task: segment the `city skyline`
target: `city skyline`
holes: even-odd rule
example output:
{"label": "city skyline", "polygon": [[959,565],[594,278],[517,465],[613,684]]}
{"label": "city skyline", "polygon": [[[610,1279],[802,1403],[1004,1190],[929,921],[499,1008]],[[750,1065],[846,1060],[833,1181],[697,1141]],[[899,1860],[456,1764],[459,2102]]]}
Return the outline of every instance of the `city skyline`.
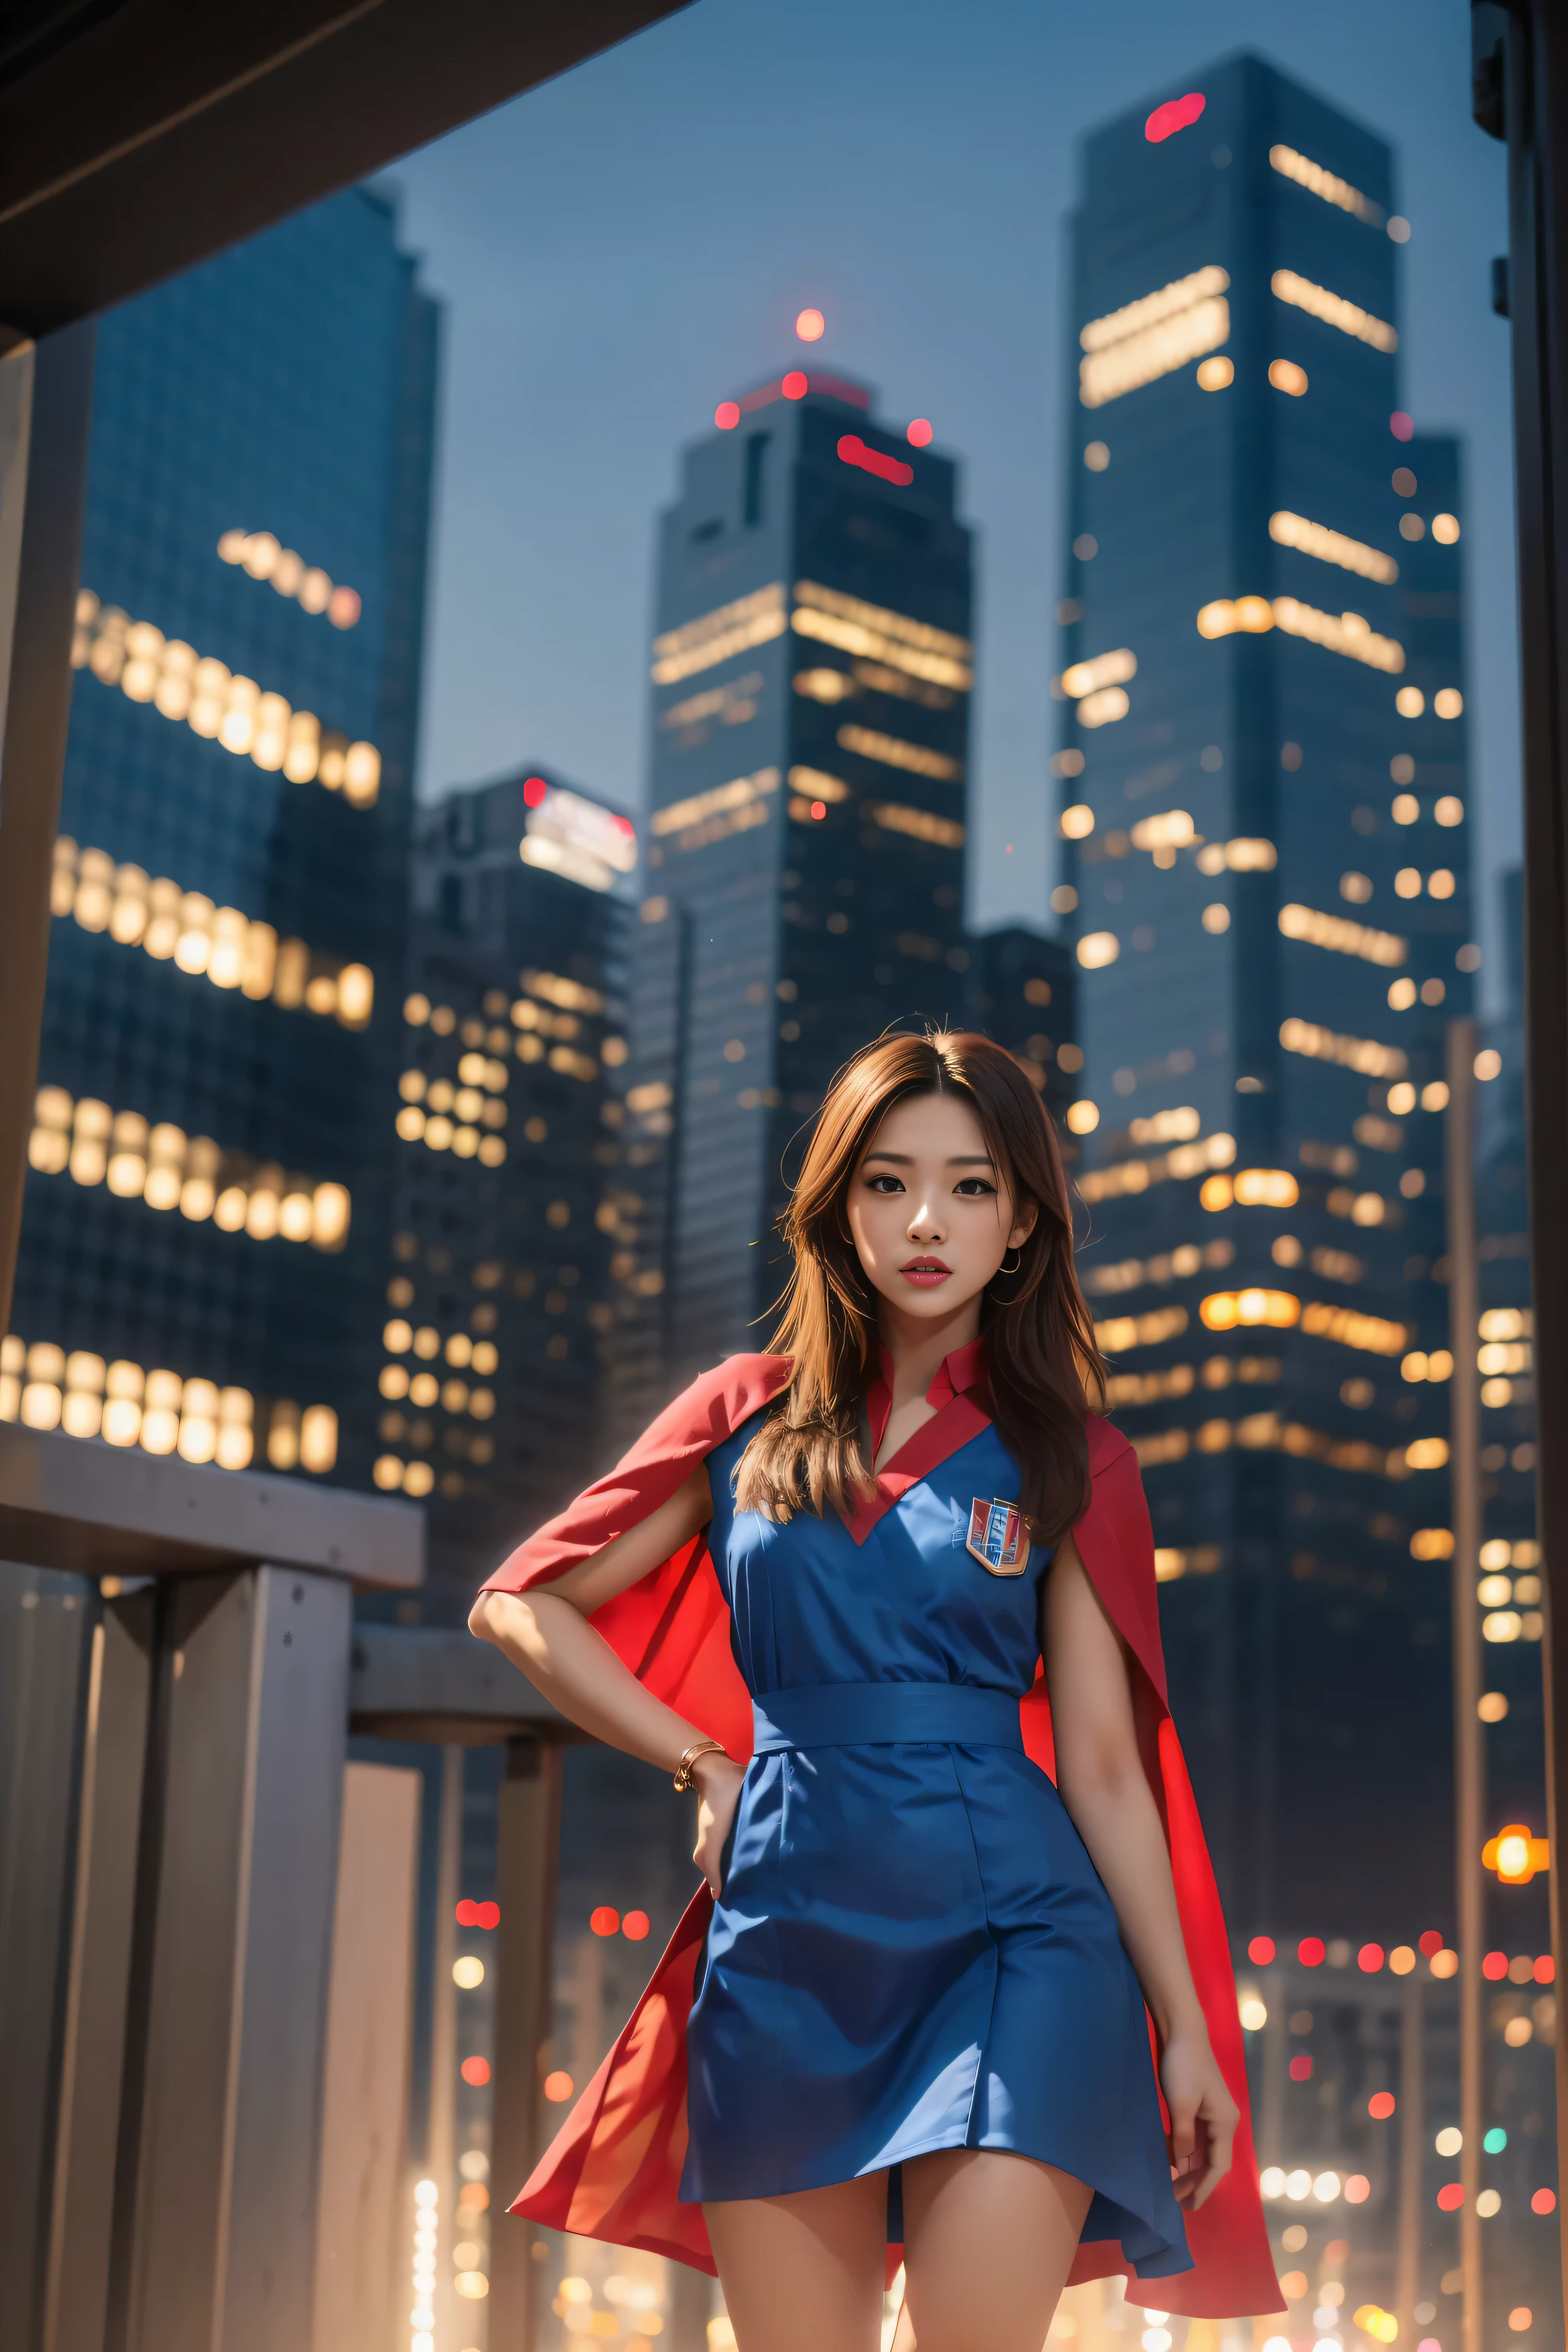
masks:
{"label": "city skyline", "polygon": [[[397,167],[411,231],[455,304],[423,790],[500,772],[520,737],[637,814],[647,740],[634,675],[649,604],[646,521],[669,481],[668,450],[703,429],[717,403],[805,353],[790,331],[801,304],[820,304],[828,326],[815,358],[871,383],[889,418],[925,414],[965,464],[981,534],[970,920],[1040,918],[1045,896],[1049,647],[1061,496],[1057,382],[1066,304],[1059,250],[1075,140],[1089,122],[1244,40],[1394,132],[1414,236],[1406,249],[1408,396],[1429,422],[1466,428],[1471,444],[1477,765],[1490,857],[1505,864],[1517,834],[1506,331],[1489,316],[1487,261],[1503,244],[1500,164],[1468,137],[1463,25],[1438,33],[1415,10],[1321,14],[1207,5],[1172,17],[1124,4],[1116,26],[994,8],[990,30],[933,82],[933,25],[873,9],[828,35],[810,13],[786,44],[747,7],[700,7]],[[628,136],[584,173],[579,112],[608,108]],[[526,225],[533,208],[564,209],[563,257],[535,268]],[[834,135],[875,57],[879,106],[855,110],[853,142]],[[748,193],[738,213],[710,200],[731,159]],[[1013,60],[1005,89],[986,73],[984,114],[973,55]],[[810,60],[832,53],[837,70],[806,92]],[[740,121],[769,172],[742,170]],[[629,216],[630,174],[658,201]],[[1489,886],[1480,934],[1495,944]]]}

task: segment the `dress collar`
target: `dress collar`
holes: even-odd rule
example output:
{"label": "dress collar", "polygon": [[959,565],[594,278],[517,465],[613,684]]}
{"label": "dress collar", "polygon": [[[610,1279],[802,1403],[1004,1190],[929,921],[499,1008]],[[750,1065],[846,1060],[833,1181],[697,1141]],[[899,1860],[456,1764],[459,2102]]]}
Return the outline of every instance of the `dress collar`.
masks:
{"label": "dress collar", "polygon": [[[926,1402],[935,1408],[933,1418],[922,1424],[877,1475],[872,1492],[865,1493],[847,1526],[857,1545],[862,1543],[879,1520],[909,1490],[984,1428],[992,1418],[984,1336],[944,1357],[926,1393]],[[872,1456],[879,1450],[892,1407],[892,1367],[887,1349],[879,1346],[877,1370],[868,1391],[867,1403]]]}

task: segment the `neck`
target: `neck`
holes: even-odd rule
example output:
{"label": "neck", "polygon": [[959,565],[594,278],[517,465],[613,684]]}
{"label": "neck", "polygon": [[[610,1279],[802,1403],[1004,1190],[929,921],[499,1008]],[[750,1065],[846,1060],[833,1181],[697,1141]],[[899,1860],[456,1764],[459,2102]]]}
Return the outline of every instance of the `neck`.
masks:
{"label": "neck", "polygon": [[891,1361],[894,1404],[912,1394],[923,1396],[947,1356],[972,1342],[980,1333],[980,1300],[976,1296],[942,1318],[911,1317],[884,1299],[879,1320],[879,1336]]}

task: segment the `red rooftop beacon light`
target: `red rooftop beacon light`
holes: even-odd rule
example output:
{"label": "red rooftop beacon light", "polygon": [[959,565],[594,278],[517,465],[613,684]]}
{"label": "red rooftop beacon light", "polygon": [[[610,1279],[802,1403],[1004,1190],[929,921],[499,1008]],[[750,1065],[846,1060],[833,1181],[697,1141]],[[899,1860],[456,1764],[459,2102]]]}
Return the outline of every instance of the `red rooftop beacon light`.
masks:
{"label": "red rooftop beacon light", "polygon": [[1322,1965],[1326,1958],[1326,1947],[1321,1938],[1310,1937],[1300,1940],[1298,1947],[1298,1961],[1305,1968],[1315,1968]]}
{"label": "red rooftop beacon light", "polygon": [[542,806],[547,795],[548,788],[544,779],[537,776],[531,776],[525,780],[523,789],[524,803],[531,809]]}
{"label": "red rooftop beacon light", "polygon": [[1151,143],[1159,143],[1196,121],[1204,112],[1206,101],[1203,93],[1189,93],[1178,99],[1168,101],[1154,110],[1145,122],[1145,139]]}
{"label": "red rooftop beacon light", "polygon": [[739,404],[732,400],[721,403],[715,411],[714,421],[717,428],[722,430],[732,430],[739,425],[741,412]]}
{"label": "red rooftop beacon light", "polygon": [[1247,1947],[1248,1958],[1257,1966],[1266,1966],[1272,1963],[1276,1956],[1276,1945],[1274,1939],[1267,1936],[1259,1936],[1252,1938]]}
{"label": "red rooftop beacon light", "polygon": [[911,421],[907,429],[907,438],[910,444],[918,448],[923,448],[929,446],[933,436],[933,429],[931,421],[922,417]]}
{"label": "red rooftop beacon light", "polygon": [[804,372],[796,370],[786,373],[782,381],[781,389],[784,397],[792,401],[803,399],[808,391],[808,378]]}

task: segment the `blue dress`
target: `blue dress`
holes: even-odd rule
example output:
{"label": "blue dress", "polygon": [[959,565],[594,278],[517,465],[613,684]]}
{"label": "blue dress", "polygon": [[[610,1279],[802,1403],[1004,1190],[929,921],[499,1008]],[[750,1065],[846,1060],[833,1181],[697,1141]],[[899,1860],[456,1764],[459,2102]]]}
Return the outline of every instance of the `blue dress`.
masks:
{"label": "blue dress", "polygon": [[685,2201],[749,2199],[799,2190],[889,2168],[889,2241],[902,2238],[900,2162],[928,2151],[963,2147],[1013,2151],[1058,2167],[1094,2189],[1083,2240],[1118,2240],[1139,2278],[1162,2278],[1192,2267],[1162,2127],[1143,2001],[1107,1893],[1052,1782],[1023,1752],[1016,1702],[1037,1675],[1040,1591],[1050,1554],[1035,1546],[1023,1575],[994,1576],[965,1549],[974,1499],[1017,1497],[1017,1468],[990,1424],[908,1490],[858,1545],[836,1514],[775,1524],[733,1507],[732,1476],[760,1414],[710,1454],[712,1560],[731,1612],[733,1651],[753,1698],[759,1743],[743,1784],[688,2033],[689,2143],[679,2192]]}

